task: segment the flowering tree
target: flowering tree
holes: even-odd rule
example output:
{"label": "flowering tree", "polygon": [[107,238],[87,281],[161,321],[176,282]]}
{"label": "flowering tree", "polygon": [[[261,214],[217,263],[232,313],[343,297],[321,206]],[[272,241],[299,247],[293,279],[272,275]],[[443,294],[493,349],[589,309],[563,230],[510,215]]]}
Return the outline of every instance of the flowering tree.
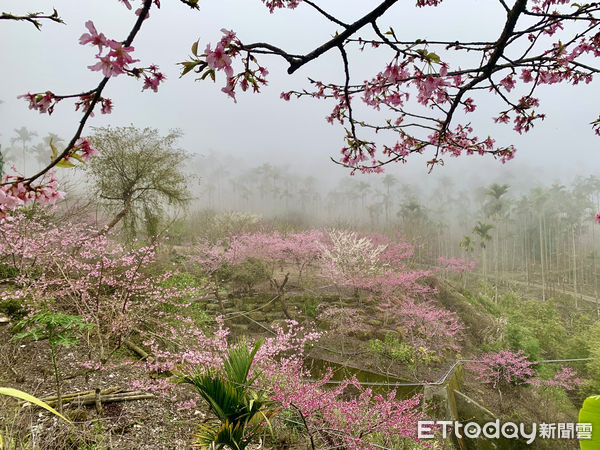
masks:
{"label": "flowering tree", "polygon": [[291,319],[285,300],[287,284],[289,280],[289,265],[293,264],[298,268],[300,277],[303,269],[320,254],[320,248],[316,240],[321,236],[318,230],[283,235],[278,232],[269,233],[265,232],[247,233],[232,237],[229,244],[230,261],[234,264],[238,264],[250,259],[260,260],[267,266],[270,283],[276,291],[282,310],[287,318]]}
{"label": "flowering tree", "polygon": [[[377,442],[392,447],[400,440],[418,441],[416,425],[417,420],[426,419],[421,407],[422,398],[418,395],[407,400],[397,400],[395,390],[385,395],[376,395],[369,389],[365,389],[354,379],[345,380],[333,389],[328,386],[332,373],[328,373],[317,381],[309,381],[311,374],[305,367],[307,344],[317,341],[321,334],[306,330],[296,322],[288,321],[285,327],[275,326],[275,336],[267,338],[256,354],[248,375],[254,381],[247,387],[268,397],[287,413],[274,416],[271,421],[293,422],[304,427],[313,448],[321,448],[322,444],[343,446],[354,449],[364,449],[377,448]],[[184,326],[174,330],[166,337],[181,344],[178,351],[163,351],[158,338],[146,341],[156,359],[144,363],[145,367],[152,372],[181,372],[185,374],[210,374],[223,368],[223,357],[233,346],[227,339],[228,331],[218,320],[218,329],[212,334],[197,329],[190,320],[183,321]],[[167,394],[177,387],[165,378],[153,377],[149,380],[136,380],[133,386]],[[181,403],[182,407],[195,406],[195,401]]]}
{"label": "flowering tree", "polygon": [[[312,90],[293,90],[280,94],[285,99],[306,96],[330,100],[335,104],[327,121],[340,123],[344,127],[346,145],[342,148],[339,163],[356,170],[379,172],[386,163],[406,161],[411,154],[431,149],[433,154],[428,163],[431,167],[443,163],[443,157],[465,154],[491,154],[505,162],[513,157],[515,149],[512,145],[501,146],[491,137],[478,137],[467,116],[476,110],[480,92],[489,92],[498,99],[498,115],[492,119],[497,123],[512,123],[515,131],[523,134],[546,116],[535,109],[541,105],[535,93],[542,85],[590,83],[598,70],[592,58],[600,56],[600,39],[597,35],[599,6],[595,3],[570,6],[566,0],[516,0],[512,2],[499,1],[499,13],[505,13],[505,20],[496,40],[465,42],[454,40],[400,38],[392,28],[381,30],[387,13],[397,4],[398,0],[385,0],[354,22],[348,23],[311,1],[292,0],[288,1],[263,1],[272,13],[279,8],[309,7],[329,20],[338,31],[330,39],[305,54],[292,53],[267,43],[245,43],[231,31],[223,30],[224,35],[213,50],[209,44],[201,55],[196,43],[192,50],[194,56],[183,64],[183,74],[193,70],[203,79],[221,70],[225,75],[224,92],[235,99],[235,89],[258,91],[268,72],[258,61],[257,56],[272,55],[285,59],[290,74],[331,51],[338,51],[345,78],[342,83],[311,80]],[[359,82],[351,76],[351,46],[386,54],[388,63],[367,80]],[[388,111],[377,123],[357,118],[355,106],[359,101],[369,109]],[[379,144],[361,136],[360,129],[385,132],[392,137]],[[416,7],[436,7],[444,0],[416,0]],[[600,117],[592,122],[593,130],[600,135]],[[363,38],[358,33],[366,33],[369,28],[373,37]]]}
{"label": "flowering tree", "polygon": [[206,239],[199,239],[196,244],[190,257],[193,263],[197,264],[210,281],[211,286],[211,290],[220,307],[222,313],[225,312],[222,298],[220,293],[221,285],[221,271],[225,268],[227,264],[231,264],[233,260],[231,253],[227,248],[225,243],[219,240],[215,243],[212,243]]}
{"label": "flowering tree", "polygon": [[[332,376],[331,371],[315,383],[304,382],[298,367],[291,368],[283,375],[276,378],[272,388],[274,392],[272,398],[281,403],[284,408],[288,408],[299,417],[299,424],[303,425],[309,437],[312,449],[321,448],[317,443],[323,441],[322,447],[333,447],[337,446],[356,450],[381,448],[379,442],[390,448],[398,448],[402,439],[418,442],[415,424],[427,418],[420,407],[421,396],[417,395],[405,401],[396,400],[396,391],[392,390],[386,395],[374,394],[371,389],[364,388],[354,379],[346,380],[333,388],[325,387]],[[348,399],[348,390],[350,386],[359,392]]]}
{"label": "flowering tree", "polygon": [[572,389],[576,386],[582,384],[582,380],[578,378],[575,370],[568,368],[563,368],[558,371],[552,379],[547,380],[543,380],[536,376],[535,366],[539,363],[537,362],[528,360],[524,352],[520,350],[516,352],[508,350],[503,350],[496,352],[486,353],[471,364],[471,368],[476,372],[477,379],[497,390],[501,396],[503,390],[510,386],[515,386],[527,384],[536,385],[559,386],[563,387],[568,390]]}
{"label": "flowering tree", "polygon": [[367,282],[375,277],[384,273],[386,268],[386,262],[379,258],[386,249],[386,245],[382,244],[376,245],[367,237],[361,237],[357,233],[341,230],[333,230],[328,233],[327,242],[322,244],[322,273],[338,286],[353,288],[355,297],[359,297],[360,289],[364,287]]}
{"label": "flowering tree", "polygon": [[401,292],[407,295],[419,296],[431,293],[431,289],[416,281],[430,274],[431,271],[413,270],[408,267],[407,261],[413,254],[413,247],[403,241],[397,242],[383,235],[371,234],[362,236],[357,233],[343,230],[333,230],[328,233],[328,238],[322,244],[321,269],[324,277],[330,280],[337,286],[341,287],[352,288],[356,298],[360,298],[361,291],[367,292],[369,295],[386,296]]}
{"label": "flowering tree", "polygon": [[[21,214],[0,219],[0,254],[4,263],[15,267],[19,273],[14,281],[16,289],[3,292],[3,298],[13,298],[23,300],[32,312],[47,311],[80,315],[84,321],[95,325],[93,346],[96,351],[96,363],[105,363],[108,359],[140,325],[154,316],[161,304],[175,301],[186,294],[174,288],[163,288],[160,283],[172,274],[168,273],[152,278],[143,273],[154,262],[156,246],[152,245],[129,250],[109,239],[106,234],[99,234],[97,229],[86,225],[69,223],[59,226],[42,217],[29,218]],[[63,227],[69,230],[65,235]]]}
{"label": "flowering tree", "polygon": [[369,235],[362,237],[354,232],[336,230],[329,232],[329,242],[323,245],[321,262],[323,275],[339,286],[352,288],[356,297],[360,299],[360,291],[366,292],[372,299],[377,301],[380,309],[385,312],[388,318],[406,331],[406,338],[415,349],[422,348],[435,351],[457,350],[463,327],[457,315],[436,304],[432,298],[436,291],[423,282],[423,278],[430,275],[431,271],[415,270],[409,268],[405,262],[412,254],[412,247],[402,241],[396,242],[382,235]]}
{"label": "flowering tree", "polygon": [[[444,157],[468,154],[490,154],[504,162],[514,156],[515,146],[498,144],[494,138],[477,133],[468,118],[488,95],[497,101],[496,123],[512,123],[515,132],[525,133],[546,116],[539,111],[540,99],[536,96],[540,87],[568,84],[590,83],[598,70],[594,58],[600,55],[598,12],[600,8],[596,2],[570,5],[566,0],[518,0],[497,2],[498,12],[505,15],[496,40],[474,39],[468,42],[454,39],[401,37],[384,22],[391,10],[401,4],[396,0],[383,0],[356,20],[347,21],[328,11],[312,0],[261,0],[271,13],[280,8],[307,7],[331,22],[333,36],[306,53],[292,53],[267,42],[245,42],[232,31],[223,29],[223,37],[214,45],[209,43],[202,52],[197,41],[192,47],[192,57],[182,63],[183,73],[195,72],[202,79],[215,79],[220,72],[224,75],[224,92],[234,100],[238,89],[258,91],[267,81],[268,70],[258,58],[271,55],[287,62],[290,74],[324,56],[337,51],[344,76],[342,83],[310,79],[311,89],[290,90],[281,94],[283,99],[310,97],[329,100],[334,106],[327,120],[343,125],[345,142],[338,163],[355,170],[380,172],[385,164],[405,161],[414,153],[431,152],[430,167],[442,164]],[[4,210],[36,197],[45,201],[57,188],[45,175],[69,158],[86,157],[93,153],[82,136],[86,123],[99,103],[102,113],[110,113],[113,101],[102,96],[109,79],[125,74],[143,79],[143,89],[157,90],[164,77],[156,65],[136,66],[133,43],[151,9],[160,7],[160,0],[140,0],[135,21],[127,37],[121,41],[109,38],[97,30],[91,20],[86,23],[87,32],[81,35],[80,44],[96,47],[96,63],[89,66],[90,70],[102,72],[103,77],[97,86],[83,92],[60,95],[49,91],[23,94],[31,109],[51,114],[59,102],[72,98],[84,114],[73,136],[47,167],[32,175],[18,174],[3,179],[0,207]],[[388,61],[365,81],[356,80],[351,69],[356,52],[352,49],[377,52]],[[60,21],[59,15],[38,13],[23,15],[4,13],[0,19],[28,21],[39,28],[42,20]],[[378,111],[381,120],[372,122],[359,118],[356,106],[360,102],[367,109]],[[417,8],[437,7],[444,0],[416,0]],[[600,118],[590,119],[594,133],[600,134]],[[198,0],[179,0],[197,10]],[[131,0],[120,0],[127,8],[132,9]],[[370,130],[380,132],[376,143]]]}

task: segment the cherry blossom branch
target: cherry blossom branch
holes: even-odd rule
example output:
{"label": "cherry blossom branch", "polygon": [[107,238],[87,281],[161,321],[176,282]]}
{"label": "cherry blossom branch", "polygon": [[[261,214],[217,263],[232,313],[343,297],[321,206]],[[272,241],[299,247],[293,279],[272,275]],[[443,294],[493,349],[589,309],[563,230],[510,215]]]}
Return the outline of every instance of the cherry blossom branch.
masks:
{"label": "cherry blossom branch", "polygon": [[349,92],[349,88],[350,78],[348,57],[343,45],[339,45],[339,49],[342,57],[345,76],[344,93],[345,102],[347,107],[348,113],[348,118],[350,123],[352,135],[353,139],[357,139],[356,134],[355,124],[353,118],[351,102],[351,98]]}
{"label": "cherry blossom branch", "polygon": [[294,59],[287,71],[289,75],[292,74],[301,67],[313,60],[319,57],[328,51],[343,44],[345,40],[362,28],[375,20],[386,12],[389,8],[395,4],[399,0],[386,0],[380,4],[380,5],[364,16],[346,28],[342,33],[338,34],[333,38],[309,53],[297,59]]}
{"label": "cherry blossom branch", "polygon": [[488,78],[496,70],[496,65],[503,53],[516,25],[518,19],[520,15],[525,9],[528,0],[517,0],[512,9],[508,12],[505,26],[495,46],[495,48],[487,63],[483,68],[480,75],[464,86],[460,88],[451,104],[445,120],[442,125],[438,145],[436,152],[436,158],[439,152],[439,143],[441,143],[444,136],[450,125],[454,113],[459,104],[461,99],[466,92],[470,90],[482,81]]}
{"label": "cherry blossom branch", "polygon": [[29,14],[22,16],[17,16],[9,13],[3,12],[0,16],[0,20],[26,21],[34,25],[37,30],[41,30],[42,25],[41,20],[48,20],[56,23],[65,24],[65,22],[60,18],[56,9],[53,9],[53,13],[50,15],[46,15],[42,12],[29,13]]}
{"label": "cherry blossom branch", "polygon": [[[80,138],[87,121],[92,114],[94,108],[100,99],[103,90],[110,79],[110,75],[102,79],[96,88],[87,92],[91,93],[95,93],[83,116],[75,133],[66,147],[51,163],[37,173],[30,177],[23,180],[27,185],[31,185],[34,181],[43,176],[59,163],[62,159],[69,156],[76,143]],[[128,47],[132,44],[144,21],[150,9],[153,0],[145,0],[137,19],[126,40],[122,42],[123,47]]]}

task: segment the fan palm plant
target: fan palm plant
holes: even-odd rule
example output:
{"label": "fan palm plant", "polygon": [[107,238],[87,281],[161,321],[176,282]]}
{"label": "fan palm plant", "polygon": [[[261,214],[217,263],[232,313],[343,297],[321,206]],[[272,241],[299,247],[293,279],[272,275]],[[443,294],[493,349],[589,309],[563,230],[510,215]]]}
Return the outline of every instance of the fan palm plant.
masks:
{"label": "fan palm plant", "polygon": [[490,230],[494,228],[494,226],[490,224],[486,224],[479,221],[474,227],[472,232],[479,236],[480,246],[482,250],[482,263],[483,275],[484,281],[486,278],[486,243],[491,239]]}
{"label": "fan palm plant", "polygon": [[196,368],[193,372],[181,375],[181,382],[193,385],[201,396],[208,404],[216,419],[213,423],[201,424],[195,436],[193,446],[201,448],[243,450],[260,434],[265,424],[269,424],[269,418],[273,416],[275,412],[274,404],[264,392],[252,390],[252,385],[261,374],[255,371],[250,377],[250,369],[256,354],[263,341],[258,341],[251,350],[246,342],[230,348],[223,360],[223,368],[215,369]]}

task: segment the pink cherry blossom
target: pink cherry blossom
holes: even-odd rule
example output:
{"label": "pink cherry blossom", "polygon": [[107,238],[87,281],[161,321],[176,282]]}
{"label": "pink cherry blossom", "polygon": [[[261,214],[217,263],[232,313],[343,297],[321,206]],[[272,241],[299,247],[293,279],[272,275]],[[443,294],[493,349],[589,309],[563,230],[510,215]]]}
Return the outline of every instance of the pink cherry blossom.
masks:
{"label": "pink cherry blossom", "polygon": [[94,155],[100,153],[96,149],[92,148],[88,139],[86,138],[80,138],[75,144],[74,149],[81,152],[81,158],[87,161]]}
{"label": "pink cherry blossom", "polygon": [[89,33],[85,33],[81,35],[79,41],[81,45],[85,45],[89,43],[93,45],[98,47],[98,53],[100,54],[104,47],[108,45],[108,40],[103,33],[98,33],[92,21],[90,20],[85,23],[86,28],[89,30]]}

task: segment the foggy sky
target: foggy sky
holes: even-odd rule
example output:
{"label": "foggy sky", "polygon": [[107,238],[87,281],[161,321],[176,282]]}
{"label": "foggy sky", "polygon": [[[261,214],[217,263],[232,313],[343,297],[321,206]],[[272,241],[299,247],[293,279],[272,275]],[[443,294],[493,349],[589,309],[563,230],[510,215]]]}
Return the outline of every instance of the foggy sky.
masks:
{"label": "foggy sky", "polygon": [[[234,29],[243,42],[267,41],[291,52],[306,53],[330,38],[337,28],[304,5],[293,11],[283,10],[271,15],[259,0],[200,0],[200,11],[192,11],[176,0],[163,1],[161,10],[154,9],[134,43],[134,55],[144,67],[156,62],[168,78],[157,93],[141,90],[142,82],[123,75],[111,80],[103,93],[116,104],[112,115],[97,115],[87,123],[92,126],[121,126],[154,127],[165,133],[175,127],[185,132],[180,146],[191,152],[229,154],[256,165],[266,162],[293,167],[323,177],[345,176],[349,171],[332,163],[328,157],[338,155],[343,143],[344,129],[326,123],[324,119],[334,105],[323,101],[304,99],[285,102],[279,99],[280,92],[307,86],[307,76],[340,82],[343,75],[338,53],[332,52],[289,76],[284,63],[276,58],[262,58],[261,62],[269,69],[268,84],[261,94],[239,93],[237,105],[219,91],[225,82],[219,72],[216,85],[209,81],[195,82],[192,73],[180,80],[176,63],[185,60],[194,41],[200,37],[199,50],[221,38],[220,28]],[[94,62],[95,48],[77,44],[86,20],[92,18],[99,31],[116,40],[124,40],[137,16],[115,0],[78,0],[30,1],[10,0],[1,2],[2,10],[16,14],[57,9],[67,26],[45,22],[41,33],[25,22],[1,21],[0,28],[2,47],[2,79],[0,93],[0,142],[7,147],[16,127],[26,126],[42,136],[51,131],[69,140],[76,128],[80,117],[69,100],[61,101],[51,117],[29,110],[25,101],[15,99],[19,94],[49,90],[61,95],[81,92],[96,86],[102,75],[86,68]],[[472,119],[479,135],[491,134],[501,144],[514,144],[518,150],[515,160],[505,165],[491,159],[475,156],[446,160],[446,166],[437,168],[429,177],[448,176],[456,179],[477,178],[481,181],[510,180],[524,175],[545,182],[598,172],[600,168],[599,138],[594,136],[589,123],[597,117],[598,84],[594,83],[586,87],[540,88],[541,108],[549,117],[526,136],[519,136],[508,126],[499,127],[490,123],[490,117],[499,111],[496,100],[487,105],[483,101]],[[446,1],[441,7],[416,9],[413,0],[397,4],[379,24],[383,30],[392,25],[400,38],[496,40],[503,24],[504,14],[498,2],[484,2],[480,0]],[[361,0],[330,0],[322,4],[349,23],[380,2]],[[427,177],[426,158],[416,159],[412,164],[387,166],[386,172],[416,183]],[[384,66],[377,56],[351,55],[351,72],[360,80],[374,75]]]}

